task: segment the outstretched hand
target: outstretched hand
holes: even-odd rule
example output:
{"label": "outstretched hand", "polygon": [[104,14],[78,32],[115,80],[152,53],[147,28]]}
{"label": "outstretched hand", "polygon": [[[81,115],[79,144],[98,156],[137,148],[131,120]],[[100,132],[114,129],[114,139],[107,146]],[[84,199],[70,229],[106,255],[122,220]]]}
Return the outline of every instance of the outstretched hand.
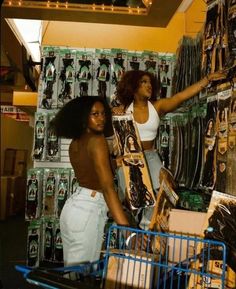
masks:
{"label": "outstretched hand", "polygon": [[227,77],[228,69],[222,69],[224,70],[220,70],[216,72],[210,74],[206,76],[210,83],[212,81],[217,81],[223,79]]}

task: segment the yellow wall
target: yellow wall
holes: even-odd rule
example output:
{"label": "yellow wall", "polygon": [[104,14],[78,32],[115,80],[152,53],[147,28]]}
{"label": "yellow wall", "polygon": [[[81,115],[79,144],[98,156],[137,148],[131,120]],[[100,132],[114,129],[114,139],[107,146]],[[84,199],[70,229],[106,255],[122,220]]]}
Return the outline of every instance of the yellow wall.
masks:
{"label": "yellow wall", "polygon": [[192,37],[195,37],[196,34],[201,31],[204,26],[206,15],[206,5],[205,1],[201,0],[194,0],[188,10],[186,11],[185,16],[185,34]]}
{"label": "yellow wall", "polygon": [[206,5],[204,1],[200,0],[193,0],[193,2],[185,13],[176,12],[166,28],[147,27],[119,25],[70,22],[49,21],[44,23],[44,28],[42,44],[44,45],[67,46],[77,48],[81,47],[94,48],[121,48],[131,50],[148,50],[160,52],[168,52],[175,53],[178,47],[179,42],[184,34],[193,37],[201,30],[205,21],[206,9]]}
{"label": "yellow wall", "polygon": [[6,148],[24,149],[28,150],[28,157],[27,168],[33,167],[32,166],[32,162],[31,157],[33,138],[33,128],[28,125],[28,123],[24,123],[19,121],[15,121],[15,120],[8,117],[6,117],[1,114],[1,176],[3,172],[4,156],[4,152]]}
{"label": "yellow wall", "polygon": [[44,45],[67,46],[77,48],[81,47],[94,48],[121,48],[131,50],[148,50],[162,52],[168,52],[175,53],[180,39],[184,33],[185,29],[185,13],[176,13],[166,28],[158,28],[134,26],[117,25],[103,24],[63,22],[54,21],[45,23],[45,31],[42,43]]}

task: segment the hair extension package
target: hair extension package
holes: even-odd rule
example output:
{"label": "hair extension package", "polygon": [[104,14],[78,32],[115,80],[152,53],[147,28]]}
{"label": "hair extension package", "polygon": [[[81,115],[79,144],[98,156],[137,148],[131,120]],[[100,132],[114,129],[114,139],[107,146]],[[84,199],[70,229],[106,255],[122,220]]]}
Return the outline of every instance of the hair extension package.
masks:
{"label": "hair extension package", "polygon": [[231,195],[222,193],[217,191],[213,191],[210,203],[207,214],[206,221],[204,229],[205,239],[211,239],[223,242],[226,246],[226,256],[227,270],[226,281],[228,288],[235,288],[236,284],[236,197]]}

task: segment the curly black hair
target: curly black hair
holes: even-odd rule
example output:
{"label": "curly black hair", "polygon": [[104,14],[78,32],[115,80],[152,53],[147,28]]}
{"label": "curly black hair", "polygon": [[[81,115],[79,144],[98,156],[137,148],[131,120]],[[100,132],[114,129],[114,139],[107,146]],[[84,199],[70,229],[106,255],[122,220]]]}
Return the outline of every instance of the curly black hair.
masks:
{"label": "curly black hair", "polygon": [[113,133],[112,127],[111,112],[110,108],[107,102],[102,98],[98,96],[80,96],[82,97],[75,98],[70,101],[63,107],[58,111],[55,117],[50,123],[49,125],[55,132],[58,137],[70,138],[71,139],[77,139],[86,131],[88,123],[88,118],[91,110],[93,106],[96,102],[101,102],[104,106],[106,117],[106,122],[104,130],[104,136],[111,136]]}
{"label": "curly black hair", "polygon": [[130,70],[132,71],[127,71],[122,77],[117,86],[116,95],[121,104],[122,104],[126,107],[127,107],[131,104],[134,99],[134,94],[137,90],[139,86],[140,81],[143,76],[147,76],[150,78],[152,87],[152,94],[150,100],[153,101],[157,100],[158,82],[155,76],[151,73],[145,71],[139,70]]}

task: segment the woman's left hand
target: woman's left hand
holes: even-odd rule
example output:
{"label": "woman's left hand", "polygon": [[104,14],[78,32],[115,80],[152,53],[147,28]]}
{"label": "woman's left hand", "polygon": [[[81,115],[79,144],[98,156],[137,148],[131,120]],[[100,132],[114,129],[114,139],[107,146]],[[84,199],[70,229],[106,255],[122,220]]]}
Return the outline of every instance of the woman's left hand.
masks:
{"label": "woman's left hand", "polygon": [[227,77],[227,73],[228,71],[226,68],[225,70],[221,70],[210,74],[206,76],[209,82],[214,81],[220,80],[225,78]]}

